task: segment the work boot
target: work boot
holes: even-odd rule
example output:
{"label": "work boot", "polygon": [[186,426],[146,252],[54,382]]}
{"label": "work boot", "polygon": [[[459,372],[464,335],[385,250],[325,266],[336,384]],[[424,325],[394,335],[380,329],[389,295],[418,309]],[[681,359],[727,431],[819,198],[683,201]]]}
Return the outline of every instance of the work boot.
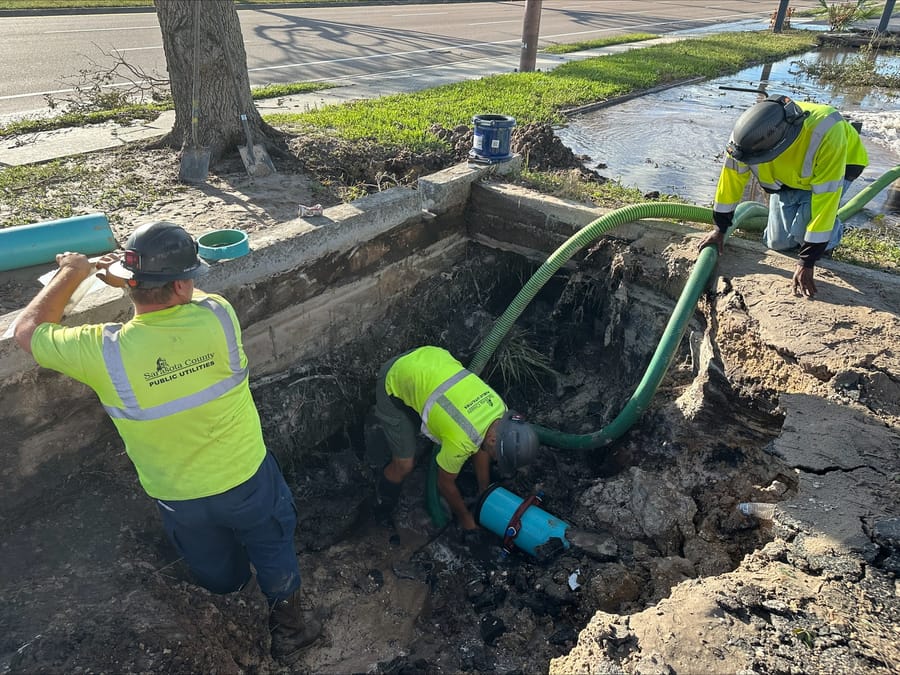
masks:
{"label": "work boot", "polygon": [[289,657],[313,642],[320,636],[322,629],[322,623],[316,616],[315,612],[302,609],[300,603],[300,594],[298,590],[288,598],[276,602],[271,608],[269,618],[269,628],[271,635],[271,647],[272,655],[279,660]]}
{"label": "work boot", "polygon": [[389,527],[393,525],[393,513],[399,501],[402,488],[402,484],[393,483],[385,477],[382,472],[376,487],[376,502],[373,510],[374,514],[375,520],[380,526]]}

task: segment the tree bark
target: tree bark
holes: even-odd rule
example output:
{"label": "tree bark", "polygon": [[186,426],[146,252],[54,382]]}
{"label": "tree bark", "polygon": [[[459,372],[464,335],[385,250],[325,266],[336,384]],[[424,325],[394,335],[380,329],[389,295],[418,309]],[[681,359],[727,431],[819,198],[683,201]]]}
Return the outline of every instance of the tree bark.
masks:
{"label": "tree bark", "polygon": [[175,125],[160,144],[183,149],[192,143],[192,80],[194,49],[194,5],[199,6],[200,29],[199,34],[199,90],[198,145],[209,149],[211,167],[219,159],[247,143],[239,116],[246,113],[254,143],[266,146],[271,145],[270,128],[263,122],[251,98],[246,54],[237,11],[232,0],[153,0],[161,30],[171,91],[175,107]]}

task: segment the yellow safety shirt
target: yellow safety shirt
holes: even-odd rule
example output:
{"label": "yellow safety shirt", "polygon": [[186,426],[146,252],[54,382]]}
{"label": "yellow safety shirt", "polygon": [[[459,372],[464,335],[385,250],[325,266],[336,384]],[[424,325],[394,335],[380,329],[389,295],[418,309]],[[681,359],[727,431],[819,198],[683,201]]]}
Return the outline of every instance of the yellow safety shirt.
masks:
{"label": "yellow safety shirt", "polygon": [[65,327],[50,322],[39,325],[30,343],[37,363],[71,377],[93,388],[119,432],[145,491],[152,497],[165,500],[185,500],[220,494],[242,483],[255,474],[266,454],[259,417],[248,385],[248,360],[242,348],[240,329],[234,310],[224,298],[195,291],[192,302],[136,316],[124,324],[106,324]]}
{"label": "yellow safety shirt", "polygon": [[833,107],[805,102],[797,102],[801,109],[810,113],[805,119],[799,136],[786,150],[771,161],[755,165],[747,165],[727,155],[718,182],[713,209],[716,213],[732,214],[741,199],[751,173],[755,175],[761,187],[771,193],[786,187],[811,192],[811,219],[807,226],[805,237],[806,243],[819,244],[829,242],[839,206],[847,165],[866,166],[868,162],[867,153],[856,130]]}
{"label": "yellow safety shirt", "polygon": [[490,424],[506,412],[505,404],[497,393],[480,378],[466,369],[445,349],[427,345],[398,358],[386,375],[385,384],[387,393],[398,398],[420,415],[422,419],[421,432],[442,447],[436,457],[437,465],[449,473],[458,474],[467,459],[479,450]]}

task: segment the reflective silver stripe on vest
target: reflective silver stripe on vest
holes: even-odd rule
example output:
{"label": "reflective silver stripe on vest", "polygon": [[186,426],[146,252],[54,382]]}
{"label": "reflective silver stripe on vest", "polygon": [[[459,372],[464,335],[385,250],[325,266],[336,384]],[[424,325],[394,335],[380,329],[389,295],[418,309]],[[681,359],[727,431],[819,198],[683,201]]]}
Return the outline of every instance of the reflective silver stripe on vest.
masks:
{"label": "reflective silver stripe on vest", "polygon": [[739,202],[735,202],[726,204],[718,202],[714,202],[713,211],[719,213],[730,213],[734,212]]}
{"label": "reflective silver stripe on vest", "polygon": [[762,189],[774,192],[779,190],[785,185],[778,181],[771,183],[763,181],[759,178],[757,164],[749,167],[751,172],[754,176]]}
{"label": "reflective silver stripe on vest", "polygon": [[840,178],[826,183],[816,185],[815,183],[811,187],[812,194],[823,194],[835,192],[843,189],[844,185],[844,179]]}
{"label": "reflective silver stripe on vest", "polygon": [[104,405],[104,408],[111,418],[144,421],[155,420],[203,405],[215,399],[240,385],[248,377],[248,368],[240,366],[240,351],[238,346],[235,328],[226,309],[208,298],[193,302],[197,305],[213,311],[224,331],[228,348],[231,375],[198,392],[150,408],[142,408],[137,401],[136,395],[126,373],[118,339],[122,324],[114,324],[104,327],[102,352],[107,371],[114,387],[122,403],[122,408]]}
{"label": "reflective silver stripe on vest", "polygon": [[436,443],[441,443],[428,430],[427,423],[430,412],[434,405],[437,405],[447,413],[451,418],[464,432],[470,441],[479,447],[483,441],[483,437],[479,434],[471,423],[458,408],[451,403],[445,394],[453,386],[471,374],[467,369],[463,369],[449,378],[435,389],[426,401],[423,408],[421,430],[424,435]]}
{"label": "reflective silver stripe on vest", "polygon": [[804,160],[801,173],[801,177],[809,178],[812,174],[815,156],[825,136],[836,124],[840,123],[843,119],[839,112],[835,111],[829,115],[824,119],[813,129],[808,148]]}
{"label": "reflective silver stripe on vest", "polygon": [[730,169],[734,171],[739,174],[747,173],[749,169],[748,165],[741,163],[736,160],[730,155],[726,153],[725,162],[725,167]]}

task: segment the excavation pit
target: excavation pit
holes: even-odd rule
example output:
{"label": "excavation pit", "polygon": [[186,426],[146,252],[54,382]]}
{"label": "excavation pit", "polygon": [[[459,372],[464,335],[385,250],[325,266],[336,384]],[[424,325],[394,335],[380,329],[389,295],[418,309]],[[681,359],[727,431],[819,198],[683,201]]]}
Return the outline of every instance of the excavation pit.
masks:
{"label": "excavation pit", "polygon": [[[602,213],[498,183],[492,169],[461,166],[422,180],[417,190],[397,189],[327,211],[325,226],[300,219],[256,238],[248,256],[213,266],[205,288],[227,296],[241,317],[256,399],[269,447],[281,462],[299,506],[297,541],[308,599],[327,612],[325,635],[290,668],[303,672],[571,672],[602,661],[632,670],[663,664],[678,672],[779,668],[828,662],[873,668],[885,654],[874,629],[860,646],[849,646],[850,617],[875,615],[861,600],[892,592],[890,522],[899,515],[889,484],[897,472],[897,355],[884,347],[885,335],[897,335],[900,290],[890,276],[828,262],[821,275],[829,311],[785,293],[793,261],[746,242],[734,242],[691,320],[652,403],[622,437],[600,449],[543,451],[540,460],[503,485],[521,497],[542,489],[545,510],[590,535],[580,546],[500,557],[497,537],[465,547],[454,526],[438,529],[425,509],[425,473],[432,448],[423,440],[418,468],[405,485],[394,531],[370,522],[373,468],[365,455],[363,426],[380,363],[413,346],[438,343],[468,363],[493,324],[550,253],[576,230]],[[119,440],[90,391],[57,375],[36,369],[8,339],[0,344],[0,394],[6,470],[2,474],[3,551],[0,662],[10,671],[272,672],[261,597],[211,595],[193,585],[164,537],[152,502],[142,494]],[[579,435],[600,430],[626,405],[646,370],[696,259],[697,232],[690,225],[644,220],[623,225],[576,255],[541,288],[482,373],[513,406],[544,426]],[[72,321],[125,320],[128,302],[104,295]],[[770,523],[742,516],[735,507],[745,501],[779,502],[779,515]],[[464,496],[475,500],[475,478],[466,468],[458,479]],[[835,599],[854,583],[854,604]]]}

